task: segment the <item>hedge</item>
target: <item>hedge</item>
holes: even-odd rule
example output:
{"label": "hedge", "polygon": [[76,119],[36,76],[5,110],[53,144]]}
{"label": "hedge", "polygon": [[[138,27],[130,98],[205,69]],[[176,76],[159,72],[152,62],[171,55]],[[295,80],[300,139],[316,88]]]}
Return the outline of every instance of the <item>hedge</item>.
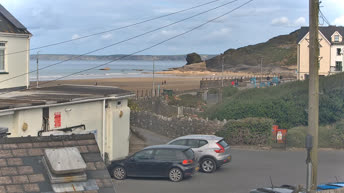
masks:
{"label": "hedge", "polygon": [[271,141],[272,136],[272,130],[273,120],[265,118],[245,118],[247,119],[235,120],[230,120],[225,124],[224,129],[215,134],[219,136],[224,137],[227,142],[232,145],[269,145]]}

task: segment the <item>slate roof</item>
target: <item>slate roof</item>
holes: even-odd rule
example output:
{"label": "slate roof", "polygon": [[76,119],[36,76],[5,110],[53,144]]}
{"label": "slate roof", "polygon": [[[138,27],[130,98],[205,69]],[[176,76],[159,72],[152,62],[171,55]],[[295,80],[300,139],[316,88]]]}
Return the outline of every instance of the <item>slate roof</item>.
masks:
{"label": "slate roof", "polygon": [[88,180],[93,180],[97,183],[98,190],[82,191],[89,193],[113,193],[115,192],[113,183],[106,167],[101,157],[97,143],[93,134],[87,134],[83,135],[69,135],[59,136],[29,137],[7,138],[0,139],[0,193],[21,192],[43,192],[50,193],[54,192],[48,176],[47,170],[42,163],[43,153],[45,148],[77,147],[79,150],[87,166],[86,173]]}
{"label": "slate roof", "polygon": [[26,34],[31,35],[31,34],[26,28],[23,24],[22,24],[10,13],[0,4],[0,32],[11,33]]}
{"label": "slate roof", "polygon": [[[342,26],[330,26],[326,27],[319,27],[320,32],[324,35],[329,42],[333,45],[339,44],[342,45],[344,44],[344,41],[340,43],[337,43],[331,42],[331,37],[337,30],[344,38],[344,27]],[[308,32],[309,31],[309,27],[301,27],[298,37],[297,42],[298,43],[303,39]]]}
{"label": "slate roof", "polygon": [[114,97],[135,96],[131,91],[124,90],[117,87],[107,86],[78,85],[57,85],[59,86],[45,87],[32,89],[28,90],[20,91],[14,91],[7,94],[0,95],[0,111],[14,108],[36,106],[40,105],[53,104],[78,101],[108,97]]}

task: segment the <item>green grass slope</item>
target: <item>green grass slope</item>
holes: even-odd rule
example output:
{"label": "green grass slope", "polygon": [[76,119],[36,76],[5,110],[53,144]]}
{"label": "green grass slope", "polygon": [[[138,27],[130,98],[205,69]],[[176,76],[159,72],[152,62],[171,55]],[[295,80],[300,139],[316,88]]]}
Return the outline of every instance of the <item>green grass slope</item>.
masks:
{"label": "green grass slope", "polygon": [[[276,124],[283,128],[288,128],[307,125],[308,107],[308,81],[297,81],[284,84],[279,86],[267,88],[257,88],[244,90],[237,92],[231,97],[224,99],[223,103],[212,107],[206,110],[204,116],[214,119],[216,118],[220,120],[241,119],[251,117],[259,117],[270,118],[274,120]],[[344,73],[321,78],[320,79],[320,124],[331,124],[344,118]]]}

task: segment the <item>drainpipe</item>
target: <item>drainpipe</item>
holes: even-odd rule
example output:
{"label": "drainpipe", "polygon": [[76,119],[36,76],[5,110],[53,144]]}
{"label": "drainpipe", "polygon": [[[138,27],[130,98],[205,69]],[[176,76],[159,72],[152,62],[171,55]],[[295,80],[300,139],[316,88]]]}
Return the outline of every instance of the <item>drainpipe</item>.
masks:
{"label": "drainpipe", "polygon": [[103,120],[102,125],[102,152],[103,160],[105,160],[105,146],[106,148],[105,143],[106,137],[105,133],[106,129],[106,99],[104,99],[103,102],[103,109],[102,120],[103,118],[102,122]]}

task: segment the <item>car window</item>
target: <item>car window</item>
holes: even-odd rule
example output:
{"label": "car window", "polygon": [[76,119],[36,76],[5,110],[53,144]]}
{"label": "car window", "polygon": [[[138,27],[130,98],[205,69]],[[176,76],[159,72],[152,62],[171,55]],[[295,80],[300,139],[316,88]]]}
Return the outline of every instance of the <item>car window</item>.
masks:
{"label": "car window", "polygon": [[205,140],[200,140],[199,143],[199,147],[201,147],[209,143]]}
{"label": "car window", "polygon": [[227,141],[221,140],[218,142],[221,146],[225,147],[223,148],[230,146],[225,142]]}
{"label": "car window", "polygon": [[177,140],[170,143],[172,145],[185,145],[186,147],[187,141],[188,140],[182,139],[178,140]]}
{"label": "car window", "polygon": [[134,158],[137,160],[148,160],[153,159],[153,150],[144,150],[140,152],[139,152],[134,155]]}
{"label": "car window", "polygon": [[173,150],[169,149],[162,149],[160,150],[156,150],[154,159],[156,160],[165,161],[172,161],[177,160],[177,151],[172,149]]}
{"label": "car window", "polygon": [[192,148],[198,148],[199,146],[199,140],[195,139],[189,139],[188,141],[188,145],[186,145]]}

